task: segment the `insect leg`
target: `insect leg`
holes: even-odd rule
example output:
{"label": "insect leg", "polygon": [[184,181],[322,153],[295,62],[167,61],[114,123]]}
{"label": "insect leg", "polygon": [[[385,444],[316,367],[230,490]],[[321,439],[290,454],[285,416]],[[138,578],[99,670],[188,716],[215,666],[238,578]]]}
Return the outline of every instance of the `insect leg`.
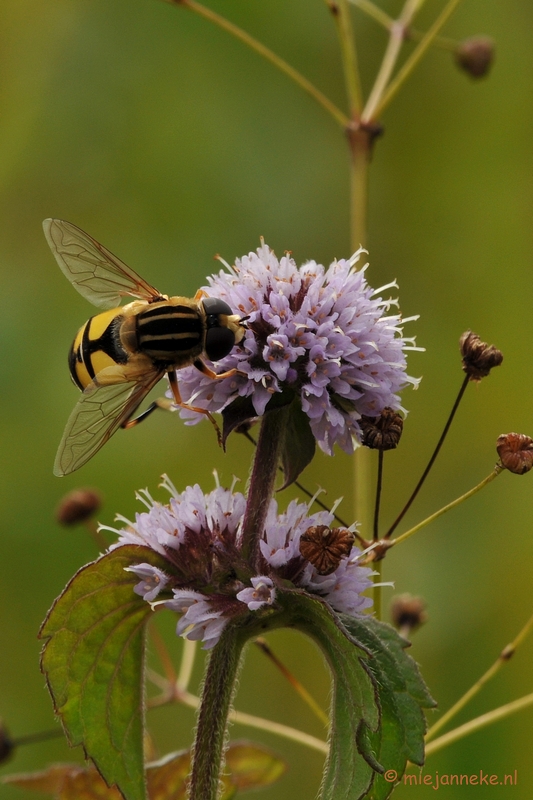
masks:
{"label": "insect leg", "polygon": [[219,445],[223,447],[221,433],[217,423],[214,418],[208,410],[198,407],[190,405],[182,400],[175,371],[168,372],[168,378],[173,395],[175,404],[186,409],[192,410],[198,413],[205,414],[214,426],[216,432]]}
{"label": "insect leg", "polygon": [[160,408],[163,410],[170,410],[173,402],[165,398],[159,398],[159,399],[151,403],[149,407],[135,418],[128,420],[120,425],[124,430],[135,426],[138,424],[151,414],[155,409]]}
{"label": "insect leg", "polygon": [[193,364],[200,372],[213,380],[219,380],[225,378],[231,377],[239,372],[236,368],[234,368],[225,372],[218,374],[212,370],[200,359],[196,359]]}

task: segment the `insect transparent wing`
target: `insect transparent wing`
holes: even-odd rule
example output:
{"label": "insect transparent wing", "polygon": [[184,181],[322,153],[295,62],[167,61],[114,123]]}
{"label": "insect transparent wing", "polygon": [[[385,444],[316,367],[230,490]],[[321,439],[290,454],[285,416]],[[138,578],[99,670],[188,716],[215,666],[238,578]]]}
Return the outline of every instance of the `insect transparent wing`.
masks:
{"label": "insect transparent wing", "polygon": [[48,243],[62,271],[75,288],[88,300],[96,306],[106,309],[118,306],[122,297],[127,296],[148,300],[161,297],[160,293],[152,286],[145,281],[135,272],[89,235],[71,223],[56,219],[46,219],[43,223],[44,232]]}
{"label": "insect transparent wing", "polygon": [[158,369],[150,372],[139,381],[99,386],[92,383],[86,389],[69,417],[54,463],[54,475],[61,476],[72,473],[88,461],[103,446],[122,424],[128,420],[143,399],[165,373]]}

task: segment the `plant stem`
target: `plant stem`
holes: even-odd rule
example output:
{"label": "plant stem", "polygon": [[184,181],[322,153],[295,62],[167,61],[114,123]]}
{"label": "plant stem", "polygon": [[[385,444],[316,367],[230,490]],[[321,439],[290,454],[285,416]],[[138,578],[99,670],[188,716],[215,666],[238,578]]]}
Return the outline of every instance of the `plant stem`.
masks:
{"label": "plant stem", "polygon": [[225,740],[228,714],[236,682],[242,649],[246,639],[242,632],[232,627],[230,622],[223,632],[218,642],[211,652],[205,677],[194,746],[188,800],[215,800],[218,796],[219,778]]}
{"label": "plant stem", "polygon": [[486,683],[496,675],[499,671],[510,659],[514,654],[516,650],[528,635],[533,627],[533,614],[513,641],[506,646],[492,665],[485,673],[428,731],[426,735],[426,742],[435,737],[436,733],[442,729],[481,689]]}
{"label": "plant stem", "polygon": [[370,0],[350,0],[351,3],[360,9],[369,16],[374,19],[385,28],[389,31],[395,20],[387,14],[380,8]]}
{"label": "plant stem", "polygon": [[461,726],[440,737],[427,745],[425,750],[426,756],[432,754],[469,734],[525,708],[533,704],[533,692],[519,699],[497,708],[485,714],[473,719]]}
{"label": "plant stem", "polygon": [[435,449],[425,469],[412,494],[402,510],[387,532],[384,538],[389,538],[405,515],[416,497],[427,477],[437,457],[451,425],[459,405],[469,382],[469,377],[465,376],[462,384],[449,416]]}
{"label": "plant stem", "polygon": [[[389,32],[396,21],[370,0],[350,0],[350,2],[368,16],[373,19]],[[448,37],[435,36],[432,43],[433,44],[444,50],[453,52],[456,48],[458,43],[457,41]],[[416,29],[410,26],[405,32],[405,39],[419,42],[426,36],[425,32]]]}
{"label": "plant stem", "polygon": [[325,0],[331,11],[337,24],[345,82],[350,111],[350,119],[358,119],[360,115],[363,104],[358,62],[348,0]]}
{"label": "plant stem", "polygon": [[265,520],[274,490],[276,476],[278,468],[280,452],[285,429],[286,419],[289,412],[289,405],[266,413],[262,420],[253,466],[248,489],[246,508],[243,521],[241,554],[254,571],[259,558],[259,544],[264,528]]}
{"label": "plant stem", "polygon": [[382,488],[383,466],[383,450],[379,450],[378,463],[378,472],[375,505],[373,531],[373,541],[377,541],[379,534],[379,513]]}
{"label": "plant stem", "polygon": [[335,120],[341,127],[345,128],[349,121],[346,115],[316,87],[306,78],[282,58],[241,28],[215,12],[194,0],[164,0],[169,3],[176,6],[183,6],[213,23],[245,44],[276,67],[294,82],[324,108]]}
{"label": "plant stem", "polygon": [[405,38],[405,32],[424,0],[406,0],[405,4],[398,20],[394,21],[390,28],[390,37],[379,71],[367,102],[361,116],[363,122],[368,123],[376,118],[375,112],[385,91],[396,63],[400,50]]}
{"label": "plant stem", "polygon": [[500,474],[505,469],[497,463],[494,469],[481,483],[441,509],[395,539],[390,541],[390,545],[396,545],[404,541],[435,520],[464,501],[468,499],[483,488]]}
{"label": "plant stem", "polygon": [[395,96],[401,87],[421,60],[443,26],[461,1],[462,0],[450,0],[434,23],[425,34],[411,55],[406,61],[393,80],[391,81],[374,112],[375,117],[379,117]]}

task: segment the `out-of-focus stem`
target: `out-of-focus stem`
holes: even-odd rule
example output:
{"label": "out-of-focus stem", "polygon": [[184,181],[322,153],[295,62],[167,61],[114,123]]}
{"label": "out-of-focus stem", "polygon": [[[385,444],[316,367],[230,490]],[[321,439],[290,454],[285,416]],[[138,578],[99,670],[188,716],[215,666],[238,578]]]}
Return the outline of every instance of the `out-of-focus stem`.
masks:
{"label": "out-of-focus stem", "polygon": [[427,745],[425,749],[426,757],[442,749],[452,743],[474,732],[533,704],[533,692],[519,699],[497,708],[472,720],[442,736]]}
{"label": "out-of-focus stem", "polygon": [[449,0],[447,5],[419,43],[416,48],[398,72],[396,76],[391,81],[374,111],[374,116],[379,117],[395,96],[401,87],[421,60],[439,32],[461,1],[462,0]]}
{"label": "out-of-focus stem", "polygon": [[194,0],[164,0],[172,5],[184,7],[208,20],[238,39],[279,69],[324,108],[336,121],[343,129],[348,124],[349,120],[345,114],[316,87],[306,78],[282,58],[241,28],[215,12]]}
{"label": "out-of-focus stem", "polygon": [[350,115],[352,119],[358,118],[361,112],[363,102],[355,40],[351,19],[348,0],[325,0],[331,11],[337,24],[346,89],[350,110]]}
{"label": "out-of-focus stem", "polygon": [[362,114],[362,121],[368,123],[376,118],[375,112],[385,91],[398,58],[399,53],[405,37],[405,33],[413,18],[425,0],[406,0],[399,18],[393,22],[390,28],[390,38],[377,76],[369,97]]}
{"label": "out-of-focus stem", "polygon": [[488,681],[492,679],[514,654],[516,650],[530,633],[533,626],[533,614],[513,641],[506,646],[492,665],[460,699],[429,729],[426,735],[426,743],[435,737],[436,733],[440,731],[482,688]]}
{"label": "out-of-focus stem", "polygon": [[478,485],[466,493],[442,508],[406,532],[402,534],[395,539],[389,541],[390,546],[396,545],[404,541],[409,538],[420,530],[428,525],[447,512],[454,508],[466,500],[482,489],[499,475],[504,469],[501,465],[497,464],[492,472]]}

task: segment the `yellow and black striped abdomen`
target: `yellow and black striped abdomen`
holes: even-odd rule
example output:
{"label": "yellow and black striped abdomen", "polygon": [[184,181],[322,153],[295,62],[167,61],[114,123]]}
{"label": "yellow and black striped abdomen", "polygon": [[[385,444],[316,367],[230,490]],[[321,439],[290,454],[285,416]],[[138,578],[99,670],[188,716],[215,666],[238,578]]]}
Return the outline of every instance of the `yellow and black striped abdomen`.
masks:
{"label": "yellow and black striped abdomen", "polygon": [[90,318],[78,332],[71,347],[69,354],[69,367],[72,379],[80,390],[84,390],[99,372],[104,368],[127,363],[128,355],[120,343],[120,328],[123,320],[122,308],[115,308]]}
{"label": "yellow and black striped abdomen", "polygon": [[173,304],[166,302],[150,307],[136,316],[136,330],[138,350],[157,362],[167,363],[179,368],[191,363],[203,353],[205,342],[205,322],[196,307],[183,304]]}

